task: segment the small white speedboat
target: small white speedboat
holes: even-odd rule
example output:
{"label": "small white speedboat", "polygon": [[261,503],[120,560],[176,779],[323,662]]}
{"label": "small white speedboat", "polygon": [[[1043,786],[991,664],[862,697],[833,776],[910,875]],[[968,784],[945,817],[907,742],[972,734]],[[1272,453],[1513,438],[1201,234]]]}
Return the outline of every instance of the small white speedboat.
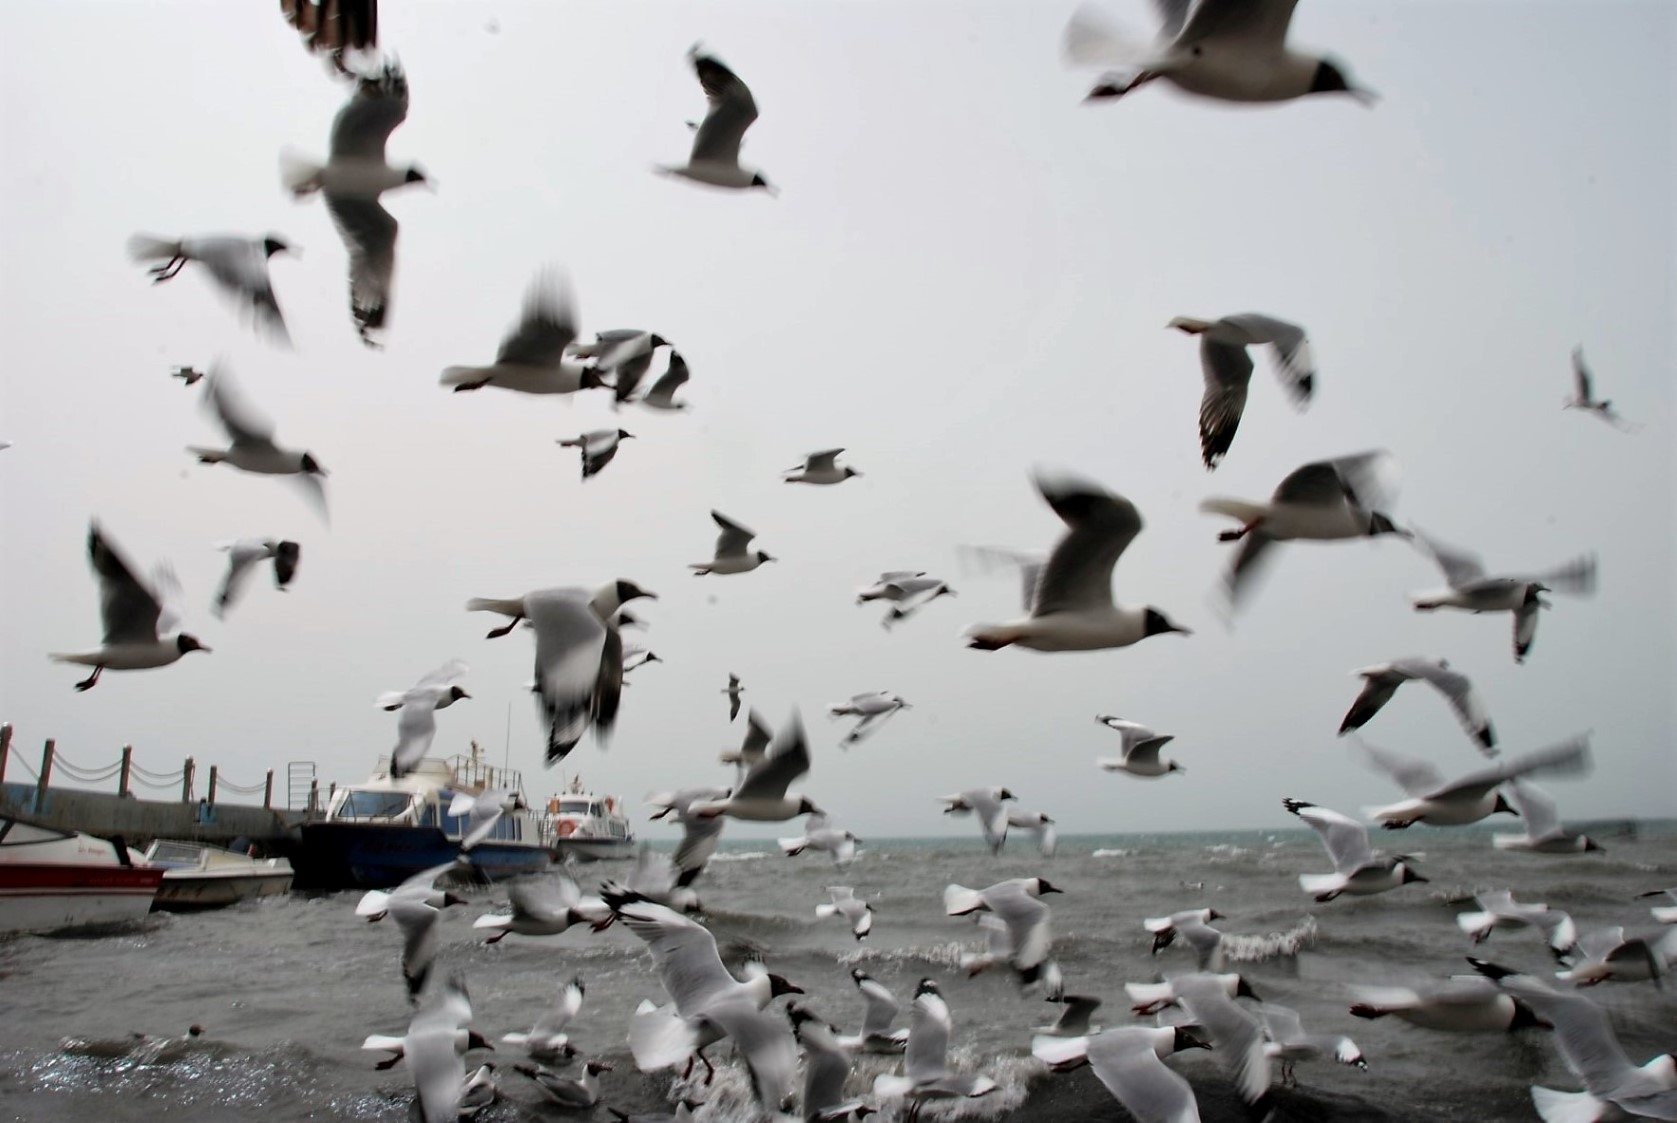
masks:
{"label": "small white speedboat", "polygon": [[258,859],[200,842],[158,839],[143,854],[146,865],[164,871],[153,907],[160,910],[181,911],[223,907],[249,898],[283,894],[289,890],[293,879],[293,869],[286,858]]}
{"label": "small white speedboat", "polygon": [[141,921],[149,911],[163,876],[162,871],[132,863],[125,849],[108,840],[81,833],[44,827],[0,816],[0,933],[49,933]]}

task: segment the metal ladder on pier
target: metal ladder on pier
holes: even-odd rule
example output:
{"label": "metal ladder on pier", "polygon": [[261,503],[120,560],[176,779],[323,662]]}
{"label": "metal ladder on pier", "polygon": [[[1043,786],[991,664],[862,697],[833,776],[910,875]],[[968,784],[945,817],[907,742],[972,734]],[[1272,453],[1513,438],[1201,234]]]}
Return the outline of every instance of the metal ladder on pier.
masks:
{"label": "metal ladder on pier", "polygon": [[317,812],[322,809],[311,806],[311,796],[317,791],[316,784],[317,775],[315,761],[289,761],[287,765],[287,809]]}

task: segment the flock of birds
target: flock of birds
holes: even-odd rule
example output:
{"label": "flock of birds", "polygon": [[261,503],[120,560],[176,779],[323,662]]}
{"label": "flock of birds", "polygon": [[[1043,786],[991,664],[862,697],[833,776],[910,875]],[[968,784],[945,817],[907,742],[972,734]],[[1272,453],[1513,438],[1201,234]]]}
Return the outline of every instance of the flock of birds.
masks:
{"label": "flock of birds", "polygon": [[[823,851],[841,869],[857,857],[857,838],[793,786],[810,768],[810,749],[797,711],[777,733],[751,708],[731,784],[697,786],[652,796],[655,815],[681,824],[684,838],[671,856],[643,851],[632,874],[587,896],[564,871],[509,886],[511,913],[477,920],[493,940],[623,924],[646,944],[670,1002],[642,1004],[628,1027],[632,1053],[644,1071],[711,1063],[704,1050],[728,1037],[747,1066],[760,1111],[774,1117],[789,1107],[802,1048],[802,1120],[852,1120],[894,1103],[912,1120],[929,1102],[985,1096],[996,1082],[950,1068],[951,1009],[935,979],[918,983],[906,1029],[894,1026],[899,1000],[861,970],[851,973],[867,1011],[860,1031],[846,1035],[804,1005],[768,1008],[800,987],[754,963],[739,979],[724,966],[694,888],[730,819],[780,823],[807,816],[802,835],[779,840],[786,855]],[[1102,1029],[1090,1022],[1100,1000],[1070,993],[1053,955],[1049,881],[1036,876],[944,891],[946,913],[977,918],[988,948],[962,962],[969,974],[997,965],[1064,1006],[1060,1020],[1039,1030],[1031,1051],[1056,1072],[1086,1064],[1138,1121],[1198,1120],[1191,1086],[1163,1062],[1185,1048],[1214,1048],[1244,1099],[1262,1114],[1276,1061],[1287,1081],[1296,1062],[1318,1057],[1365,1065],[1349,1037],[1306,1033],[1293,1011],[1254,1001],[1248,981],[1224,971],[1217,912],[1204,908],[1145,921],[1158,952],[1180,937],[1196,953],[1198,971],[1125,987],[1135,1012],[1160,1021]],[[1491,891],[1458,921],[1477,943],[1499,926],[1533,926],[1564,964],[1563,987],[1488,963],[1431,991],[1366,987],[1349,1013],[1366,1018],[1393,1015],[1430,1029],[1499,1031],[1546,1024],[1584,1091],[1532,1090],[1538,1112],[1554,1122],[1629,1116],[1677,1120],[1677,1066],[1665,1055],[1638,1067],[1620,1050],[1603,1011],[1574,987],[1661,978],[1677,961],[1677,934],[1628,938],[1618,928],[1581,935],[1565,912]],[[1286,476],[1268,500],[1207,499],[1202,509],[1236,521],[1219,539],[1239,543],[1224,586],[1233,610],[1278,542],[1409,539],[1441,569],[1447,587],[1415,596],[1414,609],[1509,614],[1516,662],[1529,657],[1545,593],[1589,594],[1596,583],[1593,556],[1536,574],[1493,575],[1475,558],[1392,517],[1391,456],[1375,451],[1309,462]],[[396,62],[376,58],[377,10],[368,0],[283,0],[286,17],[354,86],[333,124],[325,160],[282,154],[281,183],[298,199],[321,195],[348,250],[350,313],[362,341],[375,347],[388,329],[398,224],[379,201],[386,191],[428,181],[419,167],[389,163],[385,142],[408,114],[408,81]],[[1336,63],[1287,44],[1292,0],[1154,0],[1163,25],[1153,40],[1128,35],[1088,8],[1076,12],[1064,38],[1069,63],[1106,68],[1088,98],[1113,100],[1157,79],[1209,99],[1255,104],[1337,92],[1370,101]],[[1579,775],[1589,768],[1588,737],[1501,759],[1491,721],[1469,678],[1440,659],[1400,658],[1368,668],[1339,732],[1361,730],[1407,681],[1427,683],[1450,705],[1487,763],[1451,781],[1430,764],[1358,742],[1362,756],[1405,794],[1368,817],[1388,829],[1469,824],[1499,812],[1519,815],[1524,832],[1494,837],[1497,848],[1553,854],[1598,850],[1595,841],[1566,829],[1532,776]],[[969,647],[1064,652],[1108,650],[1187,630],[1158,607],[1122,608],[1112,598],[1112,569],[1144,525],[1134,504],[1085,478],[1039,472],[1035,486],[1067,528],[1049,553],[969,547],[981,568],[1016,568],[1025,586],[1025,616],[968,630]],[[497,1096],[492,1063],[467,1071],[465,1056],[483,1046],[463,979],[429,982],[444,908],[462,901],[441,885],[520,795],[498,791],[462,797],[450,811],[470,821],[463,858],[361,901],[360,915],[393,918],[404,932],[403,977],[416,1011],[404,1035],[368,1037],[366,1046],[406,1059],[425,1123],[466,1118]],[[665,337],[630,328],[581,339],[568,285],[544,270],[489,365],[447,367],[439,380],[455,392],[610,393],[614,404],[680,412],[689,366]],[[562,760],[591,729],[602,742],[614,727],[627,671],[658,656],[624,643],[632,602],[655,594],[621,578],[594,588],[548,588],[466,604],[508,619],[490,637],[531,629],[548,764]],[[1205,389],[1198,425],[1205,468],[1216,469],[1235,441],[1254,368],[1253,348],[1271,348],[1283,386],[1298,406],[1308,405],[1318,374],[1304,327],[1250,312],[1211,320],[1180,316],[1170,326],[1198,337]],[[177,628],[179,584],[165,566],[144,580],[96,523],[87,544],[101,594],[104,640],[97,650],[52,658],[93,668],[77,689],[93,687],[103,671],[160,668],[205,645]],[[160,284],[194,263],[276,342],[287,336],[268,261],[289,248],[280,236],[134,236],[128,248]],[[202,463],[297,480],[324,517],[326,471],[311,451],[284,446],[223,367],[171,372],[201,392],[228,445],[189,449]],[[658,170],[717,189],[772,189],[761,172],[739,165],[740,143],[758,113],[750,88],[721,61],[694,48],[690,60],[709,105],[686,162]],[[1318,834],[1334,869],[1298,878],[1315,901],[1381,893],[1424,879],[1412,858],[1373,849],[1363,821],[1292,798],[1284,806]],[[585,993],[575,979],[532,1029],[501,1039],[529,1057],[517,1067],[563,1109],[589,1110],[600,1100],[598,1057],[560,1074],[580,1054],[570,1039]],[[399,715],[391,776],[412,770],[431,748],[438,711],[467,696],[458,659],[377,703]],[[1011,830],[1031,832],[1045,858],[1056,849],[1053,818],[1012,808],[1013,792],[992,785],[945,796],[946,812],[972,815],[996,854]],[[302,552],[296,541],[253,539],[227,544],[229,567],[213,606],[223,616],[264,560],[282,591],[294,581]],[[1149,780],[1184,772],[1160,751],[1172,738],[1124,717],[1101,715],[1122,746],[1099,767]],[[956,590],[925,571],[887,571],[857,601],[886,603],[889,629]],[[718,511],[714,556],[690,566],[694,575],[740,576],[774,560],[748,528]],[[857,719],[841,743],[852,746],[910,703],[882,691],[831,705],[831,716]],[[579,451],[584,481],[607,469],[632,433],[613,427],[559,441]],[[859,475],[837,448],[814,452],[784,475],[786,482],[833,487]],[[844,1094],[855,1053],[903,1054],[903,1073],[878,1076],[869,1102]],[[851,887],[833,886],[817,911],[868,937],[873,913]],[[1575,351],[1572,406],[1624,427]],[[700,1101],[684,1098],[670,1115],[615,1115],[643,1121],[690,1118]],[[729,675],[729,721],[740,716],[743,684]],[[643,391],[660,351],[667,366]]]}

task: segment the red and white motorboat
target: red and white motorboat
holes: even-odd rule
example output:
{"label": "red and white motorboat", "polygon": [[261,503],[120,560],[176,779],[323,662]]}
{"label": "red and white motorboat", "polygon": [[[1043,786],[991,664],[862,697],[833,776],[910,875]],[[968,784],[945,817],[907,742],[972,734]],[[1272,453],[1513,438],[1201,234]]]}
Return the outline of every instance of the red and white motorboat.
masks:
{"label": "red and white motorboat", "polygon": [[126,851],[112,842],[85,834],[47,828],[0,816],[0,933],[46,933],[144,920],[165,874],[162,869],[131,865]]}

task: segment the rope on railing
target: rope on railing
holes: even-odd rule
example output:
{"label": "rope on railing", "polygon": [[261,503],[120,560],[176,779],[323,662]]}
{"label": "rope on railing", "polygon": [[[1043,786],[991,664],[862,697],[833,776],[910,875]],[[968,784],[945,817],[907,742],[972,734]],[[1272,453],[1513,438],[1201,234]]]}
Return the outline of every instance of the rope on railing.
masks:
{"label": "rope on railing", "polygon": [[247,786],[234,784],[218,773],[218,789],[223,789],[241,794],[257,794],[263,792],[267,786],[265,782]]}
{"label": "rope on railing", "polygon": [[21,756],[14,755],[8,759],[11,764],[15,764],[23,768],[29,775],[32,780],[38,783],[39,779],[39,774]]}
{"label": "rope on railing", "polygon": [[184,778],[185,772],[184,767],[169,773],[157,773],[143,768],[136,764],[131,764],[131,772],[136,776],[143,777],[155,782],[164,784],[178,781]]}
{"label": "rope on railing", "polygon": [[176,788],[183,777],[183,773],[177,773],[173,779],[160,782],[154,782],[141,778],[135,777],[135,782],[150,788],[164,790]]}
{"label": "rope on railing", "polygon": [[120,761],[101,769],[84,769],[71,763],[62,756],[54,754],[54,767],[60,769],[74,779],[84,783],[101,782],[114,777],[122,770]]}

